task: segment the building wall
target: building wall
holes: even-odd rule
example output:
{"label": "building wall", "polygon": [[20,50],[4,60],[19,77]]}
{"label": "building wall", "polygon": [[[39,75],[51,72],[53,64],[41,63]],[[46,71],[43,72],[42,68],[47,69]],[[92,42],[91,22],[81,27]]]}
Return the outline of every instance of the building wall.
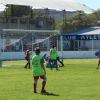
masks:
{"label": "building wall", "polygon": [[[71,58],[96,58],[95,53],[97,51],[62,51],[64,52],[59,52],[60,57],[62,58],[62,54],[64,59]],[[5,60],[11,60],[20,59],[24,59],[24,52],[4,52],[0,55],[0,59]],[[42,54],[43,56],[46,52],[46,55],[49,51],[45,52],[42,52]],[[34,51],[33,54],[34,56]]]}

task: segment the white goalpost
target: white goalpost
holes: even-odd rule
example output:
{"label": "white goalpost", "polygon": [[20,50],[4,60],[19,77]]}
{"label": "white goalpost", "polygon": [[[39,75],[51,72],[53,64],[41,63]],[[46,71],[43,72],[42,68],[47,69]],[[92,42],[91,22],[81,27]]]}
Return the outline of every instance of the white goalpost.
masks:
{"label": "white goalpost", "polygon": [[33,30],[17,29],[4,29],[0,30],[0,49],[1,53],[0,58],[2,60],[8,60],[12,61],[15,60],[24,59],[24,52],[28,49],[30,49],[34,55],[34,48],[37,46],[39,46],[42,52],[43,53],[48,52],[50,50],[52,43],[56,43],[57,46],[57,42],[56,37],[60,32],[59,30]]}

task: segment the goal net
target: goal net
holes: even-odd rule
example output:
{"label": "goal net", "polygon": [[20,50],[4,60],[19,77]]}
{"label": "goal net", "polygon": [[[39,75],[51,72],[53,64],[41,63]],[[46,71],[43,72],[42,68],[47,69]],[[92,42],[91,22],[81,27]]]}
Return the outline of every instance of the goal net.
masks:
{"label": "goal net", "polygon": [[34,51],[35,47],[39,46],[42,52],[43,53],[48,52],[50,49],[53,43],[54,44],[57,46],[57,37],[56,37],[59,33],[59,31],[57,30],[32,30],[16,29],[4,29],[0,30],[0,59],[3,60],[8,60],[12,61],[15,60],[24,59],[24,52],[29,49],[30,50],[31,50],[34,55]]}

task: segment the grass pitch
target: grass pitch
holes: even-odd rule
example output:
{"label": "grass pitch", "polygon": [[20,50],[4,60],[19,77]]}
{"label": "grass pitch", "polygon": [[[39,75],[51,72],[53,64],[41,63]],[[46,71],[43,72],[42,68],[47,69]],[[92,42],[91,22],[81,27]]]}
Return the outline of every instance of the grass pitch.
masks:
{"label": "grass pitch", "polygon": [[38,93],[36,94],[33,93],[33,88],[32,84],[33,84],[32,70],[30,69],[24,69],[24,67],[25,61],[12,61],[14,62],[7,61],[3,63],[5,65],[1,68],[0,69],[0,100],[100,100],[100,69],[98,70],[96,70],[97,63],[97,59],[66,59],[68,60],[64,60],[64,62],[65,66],[59,68],[59,71],[56,71],[56,69],[53,69],[52,71],[48,68],[46,68],[47,72],[47,81],[46,90],[50,93],[52,94],[48,95],[42,95],[40,94],[41,88],[41,80],[39,80],[38,85]]}

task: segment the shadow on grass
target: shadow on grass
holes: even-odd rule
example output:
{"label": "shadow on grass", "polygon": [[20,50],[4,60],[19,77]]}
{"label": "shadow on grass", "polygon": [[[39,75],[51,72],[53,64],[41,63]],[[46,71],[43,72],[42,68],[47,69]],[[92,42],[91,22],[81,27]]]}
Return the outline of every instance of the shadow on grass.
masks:
{"label": "shadow on grass", "polygon": [[60,96],[60,95],[50,92],[46,92],[46,94],[44,95],[51,96]]}
{"label": "shadow on grass", "polygon": [[50,92],[46,92],[45,94],[37,93],[38,94],[49,96],[60,96],[60,95]]}

